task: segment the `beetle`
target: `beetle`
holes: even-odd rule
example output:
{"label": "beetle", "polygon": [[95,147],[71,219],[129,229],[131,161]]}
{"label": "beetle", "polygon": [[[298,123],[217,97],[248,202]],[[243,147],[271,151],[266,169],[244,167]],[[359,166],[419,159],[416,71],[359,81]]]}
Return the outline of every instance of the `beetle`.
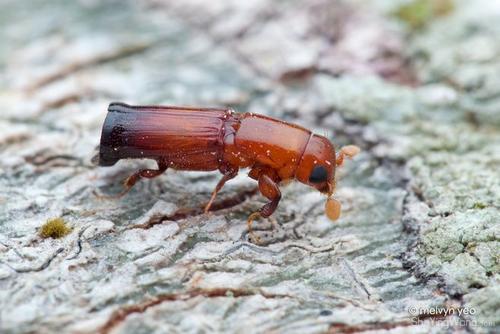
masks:
{"label": "beetle", "polygon": [[345,157],[352,157],[359,152],[359,148],[353,145],[342,147],[336,155],[334,146],[326,137],[315,134],[303,127],[266,116],[250,113],[237,113],[231,109],[164,106],[135,106],[114,102],[109,105],[107,115],[103,125],[97,160],[100,166],[111,166],[121,159],[146,158],[156,160],[158,169],[140,169],[124,181],[124,190],[119,196],[124,195],[142,178],[151,179],[160,175],[168,169],[191,171],[210,171],[219,170],[223,175],[213,191],[210,199],[204,209],[208,212],[218,193],[227,181],[235,177],[241,168],[249,168],[249,177],[258,181],[258,189],[269,201],[257,211],[249,215],[247,222],[249,232],[253,238],[252,222],[260,217],[266,218],[272,215],[278,206],[281,196],[279,185],[291,180],[295,180],[312,187],[327,195],[325,210],[329,219],[336,220],[340,214],[340,203],[332,197],[335,191],[336,181],[335,175],[336,167],[342,165]]}

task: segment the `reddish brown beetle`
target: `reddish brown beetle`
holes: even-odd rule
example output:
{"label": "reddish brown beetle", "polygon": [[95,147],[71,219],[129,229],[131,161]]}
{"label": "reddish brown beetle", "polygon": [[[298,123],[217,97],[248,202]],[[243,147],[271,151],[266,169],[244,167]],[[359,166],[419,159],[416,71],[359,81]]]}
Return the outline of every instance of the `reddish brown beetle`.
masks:
{"label": "reddish brown beetle", "polygon": [[218,192],[226,182],[236,176],[240,168],[250,168],[249,176],[258,181],[259,191],[270,201],[258,211],[251,214],[247,221],[250,234],[252,232],[252,221],[260,217],[269,217],[276,209],[281,198],[279,183],[295,179],[318,190],[328,196],[325,208],[327,216],[334,221],[340,214],[340,205],[332,196],[336,186],[335,169],[342,164],[345,156],[351,157],[359,153],[359,148],[351,145],[343,147],[336,156],[334,146],[327,138],[317,135],[302,127],[265,116],[249,113],[237,113],[229,109],[193,108],[166,106],[132,106],[121,103],[111,103],[103,126],[98,161],[100,166],[112,166],[120,159],[133,158],[147,158],[157,160],[158,169],[141,169],[126,179],[124,194],[141,178],[153,178],[165,172],[168,168],[191,171],[209,171],[218,170],[224,175],[216,186],[208,203],[205,208],[205,213],[209,210]]}

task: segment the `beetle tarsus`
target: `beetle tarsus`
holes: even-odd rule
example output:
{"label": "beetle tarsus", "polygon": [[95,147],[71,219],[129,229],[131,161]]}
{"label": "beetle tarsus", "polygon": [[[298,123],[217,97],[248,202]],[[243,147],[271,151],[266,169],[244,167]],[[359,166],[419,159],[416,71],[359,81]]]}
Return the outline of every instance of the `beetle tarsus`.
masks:
{"label": "beetle tarsus", "polygon": [[252,225],[254,220],[261,218],[267,218],[271,224],[274,230],[278,230],[279,229],[279,225],[277,221],[274,217],[268,216],[270,217],[265,217],[260,213],[262,212],[258,211],[253,213],[248,217],[247,224],[248,228],[248,232],[252,241],[257,244],[262,244],[262,240],[261,239],[253,230]]}
{"label": "beetle tarsus", "polygon": [[[269,218],[273,214],[277,207],[281,198],[281,193],[277,183],[274,179],[277,179],[276,175],[273,175],[272,171],[263,169],[262,171],[257,168],[253,168],[250,174],[255,177],[257,173],[256,171],[257,169],[259,173],[258,180],[259,189],[262,195],[269,199],[270,201],[261,207],[259,211],[253,213],[248,217],[247,224],[249,233],[252,239],[256,241],[257,244],[260,244],[260,237],[254,234],[252,227],[253,220],[260,218]],[[270,219],[270,220],[274,227],[278,223]]]}
{"label": "beetle tarsus", "polygon": [[252,241],[257,244],[261,244],[261,239],[258,235],[257,236],[253,230],[252,225],[254,220],[262,217],[261,213],[258,211],[253,213],[248,217],[247,222],[248,232]]}

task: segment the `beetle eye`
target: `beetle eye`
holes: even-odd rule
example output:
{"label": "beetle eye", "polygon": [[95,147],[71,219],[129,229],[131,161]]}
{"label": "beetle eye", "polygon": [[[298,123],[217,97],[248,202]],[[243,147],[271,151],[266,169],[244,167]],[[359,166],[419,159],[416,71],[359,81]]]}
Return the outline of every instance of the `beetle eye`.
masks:
{"label": "beetle eye", "polygon": [[319,183],[327,181],[327,171],[325,167],[321,166],[315,166],[312,171],[309,178],[309,182],[314,183]]}

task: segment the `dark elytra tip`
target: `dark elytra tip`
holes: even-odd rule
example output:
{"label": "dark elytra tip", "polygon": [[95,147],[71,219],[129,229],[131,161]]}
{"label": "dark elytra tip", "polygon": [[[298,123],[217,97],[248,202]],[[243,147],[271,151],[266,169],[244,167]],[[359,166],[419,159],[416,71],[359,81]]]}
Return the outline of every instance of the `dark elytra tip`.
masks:
{"label": "dark elytra tip", "polygon": [[112,102],[108,108],[108,113],[103,126],[100,144],[99,147],[99,157],[98,162],[100,166],[111,166],[121,159],[120,150],[124,145],[122,133],[126,130],[124,127],[136,118],[131,113],[135,112],[134,109],[126,104],[117,102]]}

